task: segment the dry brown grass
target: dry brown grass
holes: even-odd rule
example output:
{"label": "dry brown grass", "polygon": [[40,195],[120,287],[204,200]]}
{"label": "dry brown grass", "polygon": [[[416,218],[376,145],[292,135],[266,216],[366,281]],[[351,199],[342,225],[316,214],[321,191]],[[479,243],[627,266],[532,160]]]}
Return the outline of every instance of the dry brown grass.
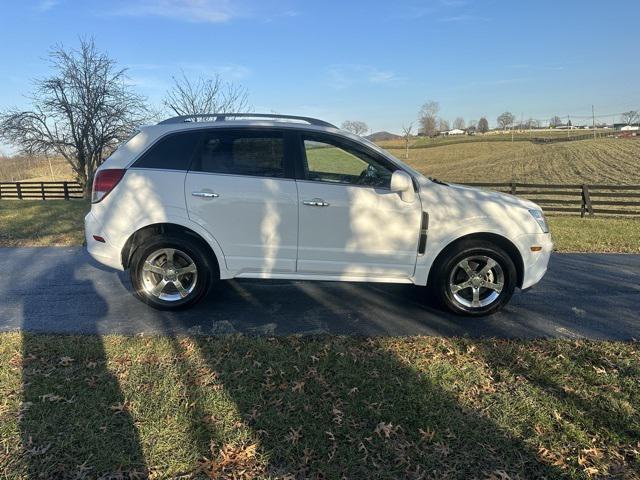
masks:
{"label": "dry brown grass", "polygon": [[69,164],[62,158],[54,157],[50,158],[51,162],[45,157],[41,156],[31,156],[15,155],[17,156],[7,157],[0,156],[0,181],[11,182],[30,180],[37,181],[51,181],[74,180],[75,176]]}
{"label": "dry brown grass", "polygon": [[[543,145],[526,142],[469,142],[429,148],[410,149],[408,163],[426,175],[457,182],[494,182],[509,181],[555,183],[640,183],[640,141],[620,139],[600,139],[593,141],[589,140]],[[404,159],[404,150],[395,148],[388,150],[400,159]]]}

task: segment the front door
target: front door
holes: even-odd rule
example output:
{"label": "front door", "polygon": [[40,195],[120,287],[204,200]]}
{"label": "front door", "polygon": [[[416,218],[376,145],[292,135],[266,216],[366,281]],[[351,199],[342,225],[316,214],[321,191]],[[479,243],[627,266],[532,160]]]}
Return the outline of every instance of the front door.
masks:
{"label": "front door", "polygon": [[389,191],[391,176],[396,167],[381,156],[341,137],[325,134],[303,134],[301,141],[303,170],[297,183],[300,205],[297,272],[301,274],[313,274],[337,276],[408,278],[414,273],[417,254],[421,217],[421,203],[417,195],[412,203],[403,202],[399,194]]}
{"label": "front door", "polygon": [[189,217],[211,233],[220,244],[228,268],[236,274],[247,273],[295,273],[297,251],[298,219],[297,188],[289,162],[285,157],[285,136],[282,131],[268,129],[258,130],[212,130],[206,136],[203,145],[197,153],[186,178],[185,194]]}

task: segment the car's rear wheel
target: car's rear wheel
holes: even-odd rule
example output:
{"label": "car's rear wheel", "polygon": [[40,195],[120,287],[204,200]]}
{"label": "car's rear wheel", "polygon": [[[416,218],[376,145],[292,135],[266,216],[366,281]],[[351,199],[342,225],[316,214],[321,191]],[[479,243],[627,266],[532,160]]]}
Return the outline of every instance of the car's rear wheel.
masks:
{"label": "car's rear wheel", "polygon": [[155,308],[165,310],[174,310],[188,308],[201,299],[203,295],[207,292],[212,279],[212,269],[205,249],[196,241],[188,237],[179,237],[157,236],[149,239],[137,248],[132,259],[130,271],[131,280],[136,296],[144,302]]}
{"label": "car's rear wheel", "polygon": [[507,253],[499,247],[489,242],[479,241],[465,241],[455,246],[439,260],[431,277],[431,287],[440,303],[447,308],[455,313],[475,316],[488,315],[501,309],[510,299],[513,294],[517,280],[517,272],[513,261]]}

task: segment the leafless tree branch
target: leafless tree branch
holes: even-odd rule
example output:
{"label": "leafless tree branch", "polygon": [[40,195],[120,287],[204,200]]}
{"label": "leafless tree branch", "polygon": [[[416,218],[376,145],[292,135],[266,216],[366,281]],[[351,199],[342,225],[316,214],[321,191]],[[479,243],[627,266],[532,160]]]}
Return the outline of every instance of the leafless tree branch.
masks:
{"label": "leafless tree branch", "polygon": [[135,129],[149,117],[144,98],[131,90],[126,81],[126,70],[117,67],[116,62],[103,53],[98,51],[93,40],[81,39],[79,49],[66,49],[61,45],[55,46],[48,55],[54,72],[51,77],[36,81],[36,86],[31,98],[32,110],[7,109],[0,114],[0,137],[24,153],[38,154],[56,154],[64,157],[71,166],[88,195],[95,171],[105,157],[121,142],[128,138]]}
{"label": "leafless tree branch", "polygon": [[354,134],[360,136],[366,133],[369,129],[368,125],[364,122],[355,120],[355,121],[351,120],[347,120],[341,124],[341,128]]}
{"label": "leafless tree branch", "polygon": [[183,71],[181,77],[173,77],[173,85],[167,92],[162,104],[174,115],[196,115],[206,113],[243,113],[250,112],[247,89],[240,85],[230,82],[224,82],[218,74],[212,78],[206,78],[200,77],[194,80],[187,77]]}

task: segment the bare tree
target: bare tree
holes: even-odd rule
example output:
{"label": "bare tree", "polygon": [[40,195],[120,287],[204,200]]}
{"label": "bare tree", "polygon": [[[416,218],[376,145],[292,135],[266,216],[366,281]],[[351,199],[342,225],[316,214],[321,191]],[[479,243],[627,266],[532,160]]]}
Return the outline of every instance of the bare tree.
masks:
{"label": "bare tree", "polygon": [[420,121],[421,132],[426,136],[434,136],[437,132],[437,115],[439,111],[439,106],[438,102],[433,101],[429,101],[422,105],[419,113]]}
{"label": "bare tree", "polygon": [[557,127],[561,125],[562,125],[562,119],[558,116],[556,115],[550,119],[549,124],[550,127]]}
{"label": "bare tree", "polygon": [[489,131],[489,125],[488,121],[485,117],[481,117],[477,125],[477,130],[481,133],[485,133]]}
{"label": "bare tree", "polygon": [[62,46],[55,46],[48,55],[54,72],[52,76],[35,82],[35,89],[30,98],[32,105],[32,110],[8,109],[0,114],[0,137],[23,153],[60,155],[70,164],[85,192],[87,198],[90,194],[90,187],[95,171],[105,157],[122,141],[129,137],[136,127],[149,118],[144,98],[132,91],[126,81],[126,70],[118,68],[115,61],[97,49],[93,40],[81,39],[79,49],[66,49]]}
{"label": "bare tree", "polygon": [[248,90],[242,86],[231,82],[226,82],[217,74],[212,78],[199,77],[191,80],[183,71],[180,78],[172,77],[174,84],[167,92],[162,103],[173,115],[197,115],[203,113],[245,113],[251,111],[248,102]]}
{"label": "bare tree", "polygon": [[409,159],[409,143],[412,135],[413,123],[410,123],[408,126],[404,125],[402,127],[403,137],[405,144],[405,159]]}
{"label": "bare tree", "polygon": [[446,119],[440,118],[438,120],[438,131],[441,132],[445,132],[450,130],[450,126],[448,121]]}
{"label": "bare tree", "polygon": [[506,129],[513,125],[515,118],[515,116],[510,112],[504,112],[497,118],[497,122],[499,126],[503,129]]}
{"label": "bare tree", "polygon": [[366,123],[361,121],[356,121],[348,120],[341,123],[341,128],[354,134],[360,136],[366,133],[369,129]]}
{"label": "bare tree", "polygon": [[540,128],[540,121],[536,119],[532,118],[529,118],[526,122],[526,127],[529,129],[533,129]]}
{"label": "bare tree", "polygon": [[453,124],[453,128],[456,129],[464,130],[466,126],[464,119],[462,117],[458,117],[454,120]]}
{"label": "bare tree", "polygon": [[621,114],[621,121],[627,125],[631,125],[637,122],[640,117],[638,112],[634,110],[630,110],[632,111],[625,112]]}

